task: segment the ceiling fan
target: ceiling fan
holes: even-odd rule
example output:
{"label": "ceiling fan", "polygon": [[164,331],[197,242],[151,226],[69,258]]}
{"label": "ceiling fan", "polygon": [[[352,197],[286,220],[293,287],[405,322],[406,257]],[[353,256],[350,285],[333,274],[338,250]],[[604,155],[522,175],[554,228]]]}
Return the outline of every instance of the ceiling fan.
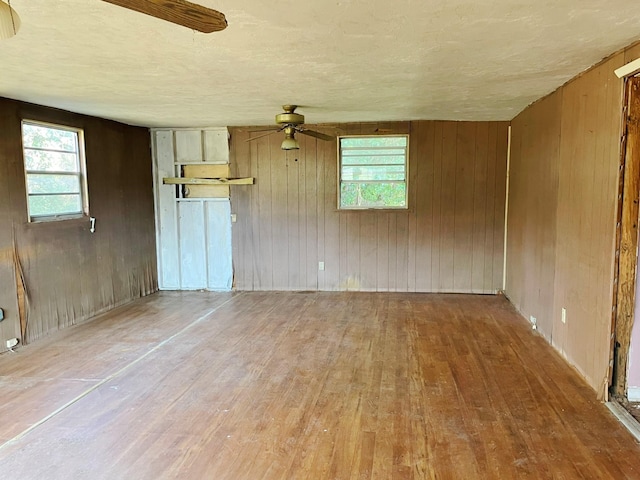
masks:
{"label": "ceiling fan", "polygon": [[304,123],[304,116],[295,112],[297,105],[283,105],[284,112],[276,115],[275,118],[276,126],[271,127],[259,130],[253,130],[254,132],[267,131],[270,132],[256,136],[245,141],[249,142],[269,135],[276,132],[284,131],[285,137],[281,145],[282,150],[294,150],[300,148],[298,141],[295,138],[295,134],[299,133],[327,141],[334,140],[335,137],[316,131],[307,129],[302,126]]}
{"label": "ceiling fan", "polygon": [[103,1],[148,15],[204,33],[209,33],[224,30],[227,26],[227,22],[224,14],[218,11],[184,0],[103,0]]}

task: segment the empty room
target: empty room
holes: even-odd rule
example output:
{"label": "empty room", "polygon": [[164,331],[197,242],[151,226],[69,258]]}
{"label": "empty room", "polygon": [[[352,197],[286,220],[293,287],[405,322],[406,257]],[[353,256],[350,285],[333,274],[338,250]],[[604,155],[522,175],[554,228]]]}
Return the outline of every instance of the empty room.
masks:
{"label": "empty room", "polygon": [[8,479],[248,479],[640,479],[640,319],[636,305],[640,203],[640,8],[630,1],[364,1],[95,0],[0,0],[0,469]]}

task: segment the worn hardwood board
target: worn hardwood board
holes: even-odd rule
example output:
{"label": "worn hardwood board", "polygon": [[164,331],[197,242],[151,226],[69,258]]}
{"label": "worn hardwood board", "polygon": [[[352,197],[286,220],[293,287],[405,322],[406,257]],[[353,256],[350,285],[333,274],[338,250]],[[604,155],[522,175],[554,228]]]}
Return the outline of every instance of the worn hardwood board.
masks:
{"label": "worn hardwood board", "polygon": [[362,293],[261,293],[163,292],[135,302],[63,334],[24,348],[19,355],[1,355],[0,413],[10,410],[12,415],[0,415],[0,466],[18,478],[175,478],[392,478],[636,478],[640,469],[640,449],[631,436],[594,397],[591,389],[540,336],[535,335],[504,298],[495,296]]}

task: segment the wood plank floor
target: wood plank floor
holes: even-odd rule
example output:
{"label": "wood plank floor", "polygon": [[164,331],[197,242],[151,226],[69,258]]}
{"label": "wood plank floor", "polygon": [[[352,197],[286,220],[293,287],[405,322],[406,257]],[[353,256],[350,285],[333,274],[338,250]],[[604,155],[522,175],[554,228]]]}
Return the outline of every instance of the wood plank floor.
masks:
{"label": "wood plank floor", "polygon": [[640,479],[640,448],[580,377],[528,326],[503,297],[460,295],[346,293],[166,293],[153,295],[27,347],[0,356],[0,471],[18,479],[318,479]]}

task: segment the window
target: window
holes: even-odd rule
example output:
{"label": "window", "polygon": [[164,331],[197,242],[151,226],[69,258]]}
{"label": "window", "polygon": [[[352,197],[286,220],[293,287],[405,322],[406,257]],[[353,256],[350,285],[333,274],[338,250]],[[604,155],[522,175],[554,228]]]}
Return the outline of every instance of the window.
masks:
{"label": "window", "polygon": [[396,136],[344,137],[339,138],[340,183],[339,196],[339,209],[398,209],[407,208],[407,160],[408,136],[404,135],[394,135]]}
{"label": "window", "polygon": [[86,188],[82,130],[63,126],[23,121],[22,128],[24,163],[26,179],[29,220],[33,221],[54,220],[77,217],[88,213]]}

